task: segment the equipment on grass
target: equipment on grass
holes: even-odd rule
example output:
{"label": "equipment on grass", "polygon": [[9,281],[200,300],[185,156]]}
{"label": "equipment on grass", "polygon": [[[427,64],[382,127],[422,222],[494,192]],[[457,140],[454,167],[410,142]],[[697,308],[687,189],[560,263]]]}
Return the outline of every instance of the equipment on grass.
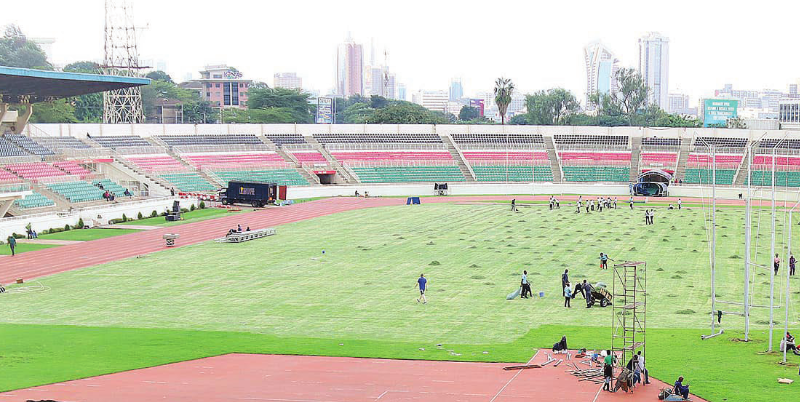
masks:
{"label": "equipment on grass", "polygon": [[512,300],[516,298],[521,294],[522,288],[521,286],[520,288],[519,288],[513,292],[507,295],[506,299],[508,300]]}
{"label": "equipment on grass", "polygon": [[279,186],[275,183],[253,182],[229,181],[227,188],[222,189],[219,194],[220,201],[224,205],[239,203],[242,204],[248,204],[254,207],[263,207],[268,204],[275,204],[281,195],[285,198],[285,186]]}
{"label": "equipment on grass", "polygon": [[166,218],[165,216],[166,221],[179,221],[181,218],[180,202],[176,200],[173,204],[172,210],[167,213]]}
{"label": "equipment on grass", "polygon": [[406,205],[410,205],[415,204],[417,205],[422,203],[420,203],[420,198],[418,197],[408,197],[407,200]]}
{"label": "equipment on grass", "polygon": [[[276,230],[273,228],[267,228],[258,230],[239,232],[235,232],[229,233],[226,237],[222,238],[215,239],[216,242],[221,243],[239,243],[274,235],[276,234]],[[326,253],[323,249],[322,254]]]}
{"label": "equipment on grass", "polygon": [[524,365],[510,366],[503,367],[504,370],[521,370],[526,369],[541,368],[542,366],[538,364],[532,364],[528,365]]}
{"label": "equipment on grass", "polygon": [[163,239],[166,241],[166,245],[167,247],[171,247],[175,246],[175,240],[179,238],[179,234],[175,234],[169,233],[163,235]]}
{"label": "equipment on grass", "polygon": [[601,307],[605,307],[612,304],[613,296],[605,288],[601,288],[593,287],[589,293],[590,297],[587,303],[587,307],[592,307],[598,300]]}

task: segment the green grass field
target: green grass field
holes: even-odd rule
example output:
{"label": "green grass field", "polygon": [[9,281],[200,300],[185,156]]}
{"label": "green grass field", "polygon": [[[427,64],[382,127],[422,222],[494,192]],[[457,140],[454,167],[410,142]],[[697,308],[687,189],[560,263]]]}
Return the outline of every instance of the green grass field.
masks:
{"label": "green grass field", "polygon": [[182,214],[183,220],[176,222],[170,222],[165,220],[165,217],[161,216],[150,218],[146,218],[139,220],[129,221],[124,223],[120,223],[120,225],[131,225],[154,226],[158,226],[163,227],[183,224],[201,221],[214,218],[220,218],[232,214],[236,214],[239,212],[233,212],[223,209],[209,208],[206,209],[190,211]]}
{"label": "green grass field", "polygon": [[38,237],[41,239],[67,240],[72,241],[88,241],[122,235],[141,231],[134,229],[114,229],[93,228],[89,229],[83,229],[73,230],[49,234],[43,234]]}
{"label": "green grass field", "polygon": [[[45,249],[58,246],[59,245],[27,244],[18,242],[15,248],[15,253],[18,254],[33,251]],[[11,255],[11,251],[7,243],[3,243],[0,247],[0,255]]]}
{"label": "green grass field", "polygon": [[[611,271],[600,271],[597,257],[602,250],[616,260],[645,260],[648,264],[648,364],[652,376],[671,383],[680,374],[692,384],[692,392],[713,400],[799,400],[798,385],[777,385],[777,377],[797,377],[796,356],[789,357],[793,366],[779,366],[779,356],[758,354],[766,349],[766,311],[753,309],[754,343],[732,343],[742,326],[739,317],[724,316],[725,336],[701,342],[699,336],[708,332],[710,301],[708,240],[702,208],[656,212],[656,226],[642,226],[643,209],[577,215],[571,207],[551,212],[544,207],[523,208],[518,214],[510,212],[507,205],[422,204],[351,211],[278,227],[279,235],[243,244],[199,244],[47,277],[40,281],[51,290],[38,293],[11,293],[0,296],[4,309],[0,329],[9,361],[0,368],[0,389],[10,389],[230,352],[259,352],[401,358],[523,362],[532,356],[534,348],[550,347],[564,333],[573,347],[609,348],[612,308],[584,308],[578,299],[566,310],[560,292],[560,272],[569,267],[570,279],[611,282]],[[738,302],[742,293],[743,209],[718,210],[718,296]],[[534,292],[544,291],[543,299],[505,301],[505,295],[517,288],[522,269],[528,270]],[[762,212],[758,242],[759,262],[769,264],[767,214]],[[768,270],[755,275],[754,303],[768,303]],[[428,305],[417,304],[416,278],[423,272],[429,279]],[[776,348],[783,325],[783,309],[776,312]],[[799,302],[796,279],[792,279],[792,307]],[[793,308],[789,322],[796,327],[800,319]]]}

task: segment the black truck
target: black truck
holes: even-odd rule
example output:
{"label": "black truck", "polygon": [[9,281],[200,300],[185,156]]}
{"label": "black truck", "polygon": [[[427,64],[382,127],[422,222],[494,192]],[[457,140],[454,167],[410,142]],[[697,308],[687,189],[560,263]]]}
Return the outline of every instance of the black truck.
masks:
{"label": "black truck", "polygon": [[225,205],[236,204],[247,204],[256,207],[262,207],[268,204],[274,204],[278,196],[278,185],[274,183],[252,182],[230,181],[227,188],[221,190],[219,195],[221,203]]}

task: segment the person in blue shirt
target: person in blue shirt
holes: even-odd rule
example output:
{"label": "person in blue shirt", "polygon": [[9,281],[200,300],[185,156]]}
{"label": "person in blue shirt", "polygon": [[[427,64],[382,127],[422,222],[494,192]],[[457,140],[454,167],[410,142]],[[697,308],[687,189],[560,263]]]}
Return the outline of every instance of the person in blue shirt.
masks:
{"label": "person in blue shirt", "polygon": [[689,390],[689,385],[683,385],[684,379],[681,375],[677,380],[674,385],[674,391],[673,389],[674,394],[682,396],[684,400],[688,400]]}
{"label": "person in blue shirt", "polygon": [[421,297],[417,298],[417,303],[418,302],[422,301],[423,305],[427,303],[425,292],[427,288],[427,280],[424,276],[424,274],[421,274],[419,279],[417,281],[419,288],[420,292],[420,296]]}

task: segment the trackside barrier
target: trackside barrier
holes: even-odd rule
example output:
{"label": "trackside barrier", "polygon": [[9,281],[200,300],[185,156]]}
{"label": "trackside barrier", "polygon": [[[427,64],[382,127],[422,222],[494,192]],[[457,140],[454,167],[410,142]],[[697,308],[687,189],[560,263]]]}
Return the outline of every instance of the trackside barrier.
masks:
{"label": "trackside barrier", "polygon": [[407,200],[407,205],[417,204],[421,204],[420,199],[419,197],[408,197]]}
{"label": "trackside barrier", "polygon": [[275,228],[268,228],[251,231],[229,233],[226,237],[222,238],[215,239],[216,242],[223,243],[239,243],[248,241],[269,236],[277,234]]}

